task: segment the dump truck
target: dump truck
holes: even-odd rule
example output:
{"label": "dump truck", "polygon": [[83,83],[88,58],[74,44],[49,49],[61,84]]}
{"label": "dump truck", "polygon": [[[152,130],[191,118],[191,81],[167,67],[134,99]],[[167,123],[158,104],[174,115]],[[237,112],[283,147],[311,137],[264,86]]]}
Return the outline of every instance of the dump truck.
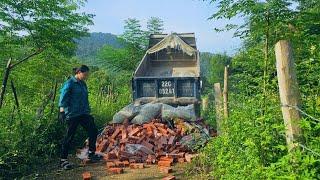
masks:
{"label": "dump truck", "polygon": [[196,111],[198,111],[200,103],[201,80],[200,77],[200,59],[199,52],[197,49],[195,35],[194,33],[172,33],[170,34],[151,34],[149,37],[149,44],[148,49],[145,54],[133,75],[132,82],[133,101],[137,103],[143,104],[151,102],[159,102],[177,106],[181,106],[193,104],[195,105]]}

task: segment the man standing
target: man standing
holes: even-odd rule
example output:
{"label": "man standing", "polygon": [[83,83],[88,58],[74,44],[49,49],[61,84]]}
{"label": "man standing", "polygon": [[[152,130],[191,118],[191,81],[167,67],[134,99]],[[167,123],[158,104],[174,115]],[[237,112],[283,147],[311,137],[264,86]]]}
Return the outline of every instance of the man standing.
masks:
{"label": "man standing", "polygon": [[88,157],[90,161],[94,162],[98,161],[102,158],[95,154],[96,146],[96,142],[98,131],[96,127],[94,122],[94,118],[90,114],[90,110],[88,98],[88,90],[85,81],[88,77],[89,73],[89,69],[87,65],[82,65],[78,68],[74,68],[75,75],[68,79],[64,84],[61,90],[61,93],[59,101],[60,116],[60,120],[66,121],[67,127],[67,131],[62,143],[61,158],[60,163],[60,167],[67,170],[73,168],[73,165],[67,160],[69,147],[77,128],[79,124],[88,132],[89,140],[89,153]]}

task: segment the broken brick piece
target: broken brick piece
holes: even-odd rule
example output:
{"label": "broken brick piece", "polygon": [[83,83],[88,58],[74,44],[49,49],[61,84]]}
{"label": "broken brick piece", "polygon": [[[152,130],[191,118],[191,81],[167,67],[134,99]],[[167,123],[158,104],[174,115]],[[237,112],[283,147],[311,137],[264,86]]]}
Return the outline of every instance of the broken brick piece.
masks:
{"label": "broken brick piece", "polygon": [[161,127],[158,127],[158,129],[162,134],[163,135],[167,135],[167,130]]}
{"label": "broken brick piece", "polygon": [[112,134],[111,139],[115,139],[115,138],[120,132],[120,128],[116,128],[115,132]]}
{"label": "broken brick piece", "polygon": [[123,161],[124,166],[127,167],[128,167],[130,163],[128,162],[130,161],[125,160],[127,161]]}
{"label": "broken brick piece", "polygon": [[172,145],[175,138],[175,136],[171,136],[169,139],[168,144],[171,145]]}
{"label": "broken brick piece", "polygon": [[116,166],[114,162],[107,162],[106,164],[107,168],[111,168]]}
{"label": "broken brick piece", "polygon": [[111,152],[109,154],[108,152],[106,159],[109,160],[113,159],[117,159],[117,155],[115,153]]}
{"label": "broken brick piece", "polygon": [[176,135],[176,132],[175,132],[169,128],[167,128],[167,131],[172,135]]}
{"label": "broken brick piece", "polygon": [[184,163],[185,162],[185,158],[178,158],[178,162],[180,163]]}
{"label": "broken brick piece", "polygon": [[120,131],[122,131],[121,137],[122,135],[122,140],[126,139],[127,137],[127,133],[125,128],[124,128]]}
{"label": "broken brick piece", "polygon": [[97,152],[101,152],[105,151],[107,147],[109,144],[108,139],[104,139],[97,147]]}
{"label": "broken brick piece", "polygon": [[191,162],[193,158],[197,156],[199,154],[187,154],[189,153],[185,154],[185,159],[187,162]]}
{"label": "broken brick piece", "polygon": [[173,168],[160,166],[159,168],[160,172],[166,173],[167,174],[172,173],[173,170],[171,169]]}
{"label": "broken brick piece", "polygon": [[83,180],[91,180],[91,173],[89,172],[85,172],[82,174]]}
{"label": "broken brick piece", "polygon": [[152,150],[154,146],[155,145],[153,145],[150,143],[146,141],[142,141],[141,145],[145,146],[150,149]]}
{"label": "broken brick piece", "polygon": [[116,168],[117,167],[125,167],[125,164],[123,162],[119,161],[115,161]]}
{"label": "broken brick piece", "polygon": [[172,162],[170,161],[165,161],[162,160],[158,161],[158,166],[170,167],[172,164]]}
{"label": "broken brick piece", "polygon": [[167,138],[163,136],[161,136],[160,140],[161,144],[167,144]]}
{"label": "broken brick piece", "polygon": [[159,128],[159,127],[163,127],[161,128],[165,127],[165,124],[159,123],[154,123],[155,126]]}
{"label": "broken brick piece", "polygon": [[129,136],[132,136],[136,134],[141,130],[139,129],[141,128],[137,127],[136,128],[132,130],[129,134]]}
{"label": "broken brick piece", "polygon": [[162,179],[163,180],[175,180],[176,179],[175,176],[168,176]]}
{"label": "broken brick piece", "polygon": [[107,171],[112,174],[122,174],[123,172],[123,168],[118,168],[114,167],[116,168],[108,168]]}
{"label": "broken brick piece", "polygon": [[172,164],[174,162],[174,158],[165,156],[161,156],[160,159],[160,161],[170,161]]}
{"label": "broken brick piece", "polygon": [[131,169],[143,169],[144,168],[144,164],[142,163],[131,163],[130,166]]}

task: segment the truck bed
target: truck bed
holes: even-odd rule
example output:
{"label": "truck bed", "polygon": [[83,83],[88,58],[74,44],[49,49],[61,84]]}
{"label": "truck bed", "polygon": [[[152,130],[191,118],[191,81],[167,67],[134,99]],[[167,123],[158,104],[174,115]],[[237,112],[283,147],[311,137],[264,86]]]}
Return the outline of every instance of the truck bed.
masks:
{"label": "truck bed", "polygon": [[[132,81],[133,97],[134,101],[142,103],[155,102],[162,102],[168,104],[172,104],[185,105],[199,103],[200,99],[200,70],[199,53],[196,49],[194,34],[192,33],[186,33],[182,34],[177,34],[171,35],[176,37],[169,37],[170,35],[155,35],[150,37],[149,47],[160,51],[155,51],[153,50],[151,54],[147,52],[141,61],[133,76]],[[165,46],[159,46],[164,38],[167,37],[175,40],[172,42],[168,41],[168,46],[177,43],[181,42],[188,52],[183,52],[183,49],[175,49],[171,47],[163,48]]]}

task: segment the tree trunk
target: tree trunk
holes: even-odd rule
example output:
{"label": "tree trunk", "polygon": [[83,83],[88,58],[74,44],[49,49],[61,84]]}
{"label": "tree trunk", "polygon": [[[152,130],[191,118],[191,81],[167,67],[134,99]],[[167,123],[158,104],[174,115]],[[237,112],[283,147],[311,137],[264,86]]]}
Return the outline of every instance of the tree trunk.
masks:
{"label": "tree trunk", "polygon": [[229,114],[228,116],[228,66],[225,66],[224,73],[224,85],[223,94],[223,98],[224,104],[223,102],[224,108],[224,117],[227,118],[228,118]]}
{"label": "tree trunk", "polygon": [[267,90],[267,84],[268,68],[269,54],[268,56],[269,48],[269,24],[270,26],[269,12],[267,12],[266,17],[266,30],[265,37],[266,35],[265,44],[265,54],[264,67],[263,84],[263,105],[262,114],[264,115],[266,112],[267,104],[266,106]]}

